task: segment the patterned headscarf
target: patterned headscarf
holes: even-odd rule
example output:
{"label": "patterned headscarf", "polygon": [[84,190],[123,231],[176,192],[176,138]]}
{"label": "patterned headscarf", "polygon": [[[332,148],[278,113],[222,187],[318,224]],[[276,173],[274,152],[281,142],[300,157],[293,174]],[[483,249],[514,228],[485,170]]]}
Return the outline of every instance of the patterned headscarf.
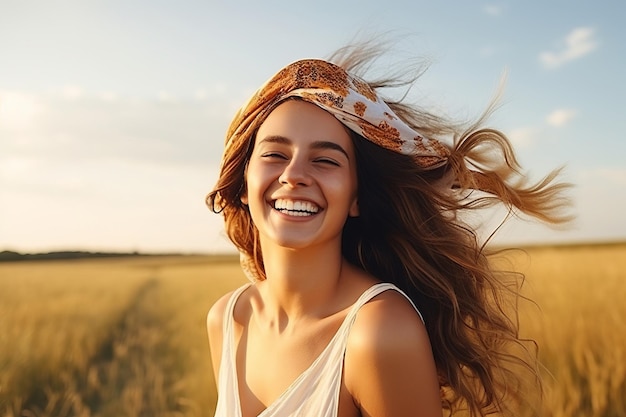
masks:
{"label": "patterned headscarf", "polygon": [[428,138],[413,129],[400,119],[366,82],[348,73],[342,68],[329,62],[317,59],[308,59],[294,62],[281,70],[256,92],[246,105],[242,107],[232,123],[228,134],[227,149],[239,140],[246,139],[254,132],[269,113],[281,102],[290,97],[296,97],[316,105],[332,114],[343,124],[353,131],[381,147],[404,154],[413,156],[418,165],[425,169],[435,169],[445,164],[450,153],[448,149],[437,140]]}

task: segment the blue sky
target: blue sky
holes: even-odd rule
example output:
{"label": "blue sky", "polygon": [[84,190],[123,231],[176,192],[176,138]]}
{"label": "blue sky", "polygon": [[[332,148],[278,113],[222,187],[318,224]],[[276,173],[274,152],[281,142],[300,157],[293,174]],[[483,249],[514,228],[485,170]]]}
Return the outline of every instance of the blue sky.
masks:
{"label": "blue sky", "polygon": [[204,207],[204,197],[215,182],[226,128],[236,110],[260,84],[289,62],[306,57],[325,57],[354,38],[390,32],[397,41],[395,58],[426,57],[431,66],[412,91],[410,99],[459,120],[478,116],[492,97],[504,72],[508,75],[501,105],[488,124],[509,134],[530,177],[536,179],[557,166],[565,165],[564,179],[577,184],[572,194],[578,219],[567,231],[557,231],[517,221],[501,230],[500,242],[523,243],[626,240],[626,148],[625,133],[626,61],[625,4],[621,2],[541,1],[458,1],[454,2],[394,1],[327,1],[307,2],[275,1],[72,1],[44,2],[0,0],[0,248],[29,252],[65,249],[207,252],[231,250],[222,230],[222,220]]}

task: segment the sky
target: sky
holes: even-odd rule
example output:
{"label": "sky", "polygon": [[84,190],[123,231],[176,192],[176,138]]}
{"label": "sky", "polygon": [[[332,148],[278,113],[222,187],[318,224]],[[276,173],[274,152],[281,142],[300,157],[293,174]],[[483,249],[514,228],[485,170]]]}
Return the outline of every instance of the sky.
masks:
{"label": "sky", "polygon": [[[576,185],[571,192],[576,220],[563,231],[520,220],[504,226],[495,241],[508,244],[590,242],[626,240],[626,146],[625,133],[626,61],[626,2],[577,1],[368,1],[162,1],[18,1],[0,0],[0,249],[30,252],[69,250],[208,253],[233,251],[223,231],[222,218],[208,210],[203,200],[216,182],[226,128],[237,110],[260,85],[286,64],[301,58],[324,58],[351,41],[384,36],[393,40],[392,52],[378,63],[385,69],[410,58],[426,59],[430,66],[409,94],[411,100],[457,121],[479,117],[505,78],[502,100],[487,125],[503,130],[512,140],[528,178],[538,179],[553,169],[564,165],[563,179]],[[498,221],[500,214],[490,213],[484,222]]]}

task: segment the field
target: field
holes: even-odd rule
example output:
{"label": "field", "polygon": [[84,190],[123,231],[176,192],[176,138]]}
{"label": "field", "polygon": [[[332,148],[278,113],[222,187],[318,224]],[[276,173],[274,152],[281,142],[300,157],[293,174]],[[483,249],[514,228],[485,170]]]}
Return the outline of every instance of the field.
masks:
{"label": "field", "polygon": [[[126,258],[15,262],[0,263],[0,417],[59,417],[212,416],[216,399],[205,329],[206,312],[217,297],[246,281],[233,258],[185,257],[130,257]],[[626,245],[607,245],[527,248],[507,255],[515,269],[527,274],[523,292],[537,303],[524,302],[520,305],[522,334],[537,340],[544,371],[545,397],[538,415],[560,417],[626,417]]]}

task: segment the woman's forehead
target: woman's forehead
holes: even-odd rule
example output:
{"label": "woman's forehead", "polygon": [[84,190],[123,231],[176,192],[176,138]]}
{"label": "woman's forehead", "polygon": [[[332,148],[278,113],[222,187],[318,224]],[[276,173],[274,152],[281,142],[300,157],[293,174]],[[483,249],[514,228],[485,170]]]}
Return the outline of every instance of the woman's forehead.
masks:
{"label": "woman's forehead", "polygon": [[346,144],[351,142],[351,137],[346,127],[333,115],[314,104],[300,100],[288,100],[281,103],[275,108],[270,113],[259,127],[256,137],[257,143],[268,136],[282,137],[291,141],[301,140],[320,141],[333,141]]}

